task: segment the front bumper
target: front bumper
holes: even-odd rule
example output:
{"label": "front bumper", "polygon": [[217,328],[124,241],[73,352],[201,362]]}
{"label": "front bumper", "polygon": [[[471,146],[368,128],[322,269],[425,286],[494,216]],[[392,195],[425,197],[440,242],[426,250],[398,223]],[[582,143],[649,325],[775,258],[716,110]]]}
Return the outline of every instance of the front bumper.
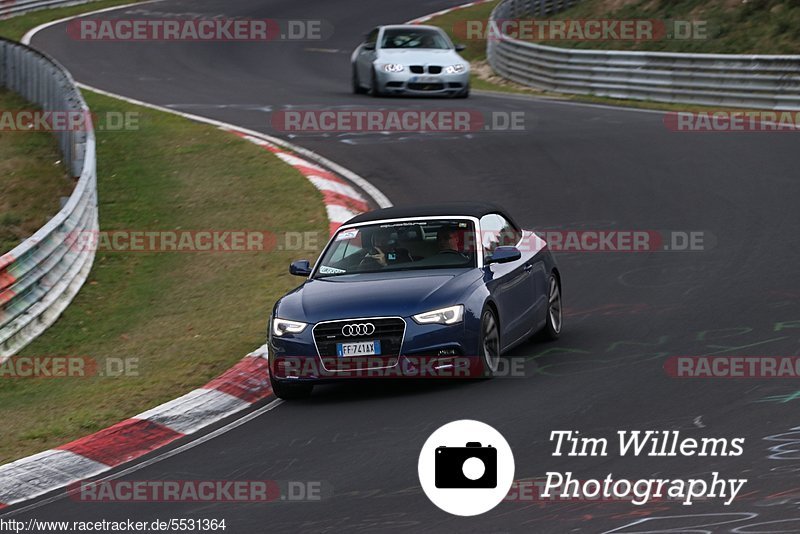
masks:
{"label": "front bumper", "polygon": [[406,70],[399,73],[376,72],[376,77],[379,91],[386,94],[444,95],[449,96],[460,94],[466,91],[469,86],[470,75],[469,70],[459,74],[415,74]]}
{"label": "front bumper", "polygon": [[269,345],[270,371],[274,380],[323,382],[355,378],[451,378],[476,376],[480,372],[477,328],[472,329],[467,321],[454,325],[419,325],[410,318],[403,318],[406,327],[399,354],[388,356],[339,357],[328,354],[320,355],[314,339],[313,325],[309,325],[304,331],[297,335],[270,336]]}

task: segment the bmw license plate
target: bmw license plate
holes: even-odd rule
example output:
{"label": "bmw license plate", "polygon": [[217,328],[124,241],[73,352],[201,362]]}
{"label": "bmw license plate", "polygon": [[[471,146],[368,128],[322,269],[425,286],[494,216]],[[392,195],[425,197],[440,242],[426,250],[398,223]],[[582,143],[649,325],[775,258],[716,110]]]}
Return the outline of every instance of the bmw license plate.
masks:
{"label": "bmw license plate", "polygon": [[414,76],[409,79],[409,83],[438,83],[438,78],[431,76]]}
{"label": "bmw license plate", "polygon": [[373,341],[365,341],[349,343],[337,343],[337,356],[342,357],[362,356],[371,355],[380,355],[380,340],[375,340]]}

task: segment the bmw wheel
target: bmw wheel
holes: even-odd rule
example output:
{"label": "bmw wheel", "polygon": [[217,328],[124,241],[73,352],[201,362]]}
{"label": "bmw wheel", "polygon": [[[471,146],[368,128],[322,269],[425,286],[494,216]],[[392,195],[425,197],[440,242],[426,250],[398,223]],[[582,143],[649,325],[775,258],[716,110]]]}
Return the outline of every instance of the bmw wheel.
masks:
{"label": "bmw wheel", "polygon": [[501,353],[500,335],[499,326],[496,316],[493,310],[487,307],[482,313],[481,320],[481,330],[480,341],[481,361],[483,376],[488,377],[492,377],[499,369]]}
{"label": "bmw wheel", "polygon": [[379,97],[383,95],[379,87],[378,79],[375,71],[373,68],[372,72],[371,81],[370,94],[375,97]]}
{"label": "bmw wheel", "polygon": [[554,340],[558,339],[562,330],[563,322],[562,301],[560,284],[557,277],[553,274],[551,274],[548,285],[548,305],[546,323],[544,334],[547,339]]}
{"label": "bmw wheel", "polygon": [[365,94],[367,91],[361,86],[360,81],[358,75],[357,68],[353,65],[352,72],[352,90],[354,94]]}

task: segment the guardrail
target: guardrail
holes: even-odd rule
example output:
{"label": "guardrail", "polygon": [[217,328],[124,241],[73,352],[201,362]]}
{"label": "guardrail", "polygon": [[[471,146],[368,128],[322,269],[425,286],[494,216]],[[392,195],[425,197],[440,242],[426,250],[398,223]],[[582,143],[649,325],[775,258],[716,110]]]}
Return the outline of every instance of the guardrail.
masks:
{"label": "guardrail", "polygon": [[18,15],[24,13],[35,10],[66,6],[87,3],[95,0],[0,0],[0,19]]}
{"label": "guardrail", "polygon": [[[557,48],[517,40],[497,31],[488,37],[487,48],[488,61],[496,73],[512,81],[548,91],[650,101],[690,103],[717,106],[732,106],[782,110],[800,110],[800,55],[763,55],[691,54],[637,51],[611,51]],[[491,12],[491,21],[553,15],[574,5],[576,0],[504,0]]]}
{"label": "guardrail", "polygon": [[81,131],[65,131],[56,133],[66,167],[78,180],[74,191],[59,213],[31,237],[0,258],[0,362],[17,352],[49,327],[70,303],[86,280],[94,259],[93,247],[76,247],[74,239],[78,232],[97,232],[99,228],[97,203],[95,138],[88,107],[70,74],[57,62],[35,50],[19,43],[0,39],[0,84],[47,111],[79,112],[87,118],[88,127]]}

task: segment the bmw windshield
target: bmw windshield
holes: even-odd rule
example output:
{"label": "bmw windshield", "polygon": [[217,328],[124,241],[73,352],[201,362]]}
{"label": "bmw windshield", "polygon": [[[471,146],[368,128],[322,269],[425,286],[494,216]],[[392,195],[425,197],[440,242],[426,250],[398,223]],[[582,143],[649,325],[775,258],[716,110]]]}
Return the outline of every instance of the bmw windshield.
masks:
{"label": "bmw windshield", "polygon": [[442,219],[438,220],[408,220],[378,223],[340,230],[335,236],[320,261],[315,278],[331,277],[339,275],[391,271],[448,268],[469,268],[476,267],[475,227],[472,221],[465,219]]}
{"label": "bmw windshield", "polygon": [[434,30],[424,29],[387,29],[384,33],[381,48],[386,49],[448,49],[452,48],[450,43],[444,34]]}

